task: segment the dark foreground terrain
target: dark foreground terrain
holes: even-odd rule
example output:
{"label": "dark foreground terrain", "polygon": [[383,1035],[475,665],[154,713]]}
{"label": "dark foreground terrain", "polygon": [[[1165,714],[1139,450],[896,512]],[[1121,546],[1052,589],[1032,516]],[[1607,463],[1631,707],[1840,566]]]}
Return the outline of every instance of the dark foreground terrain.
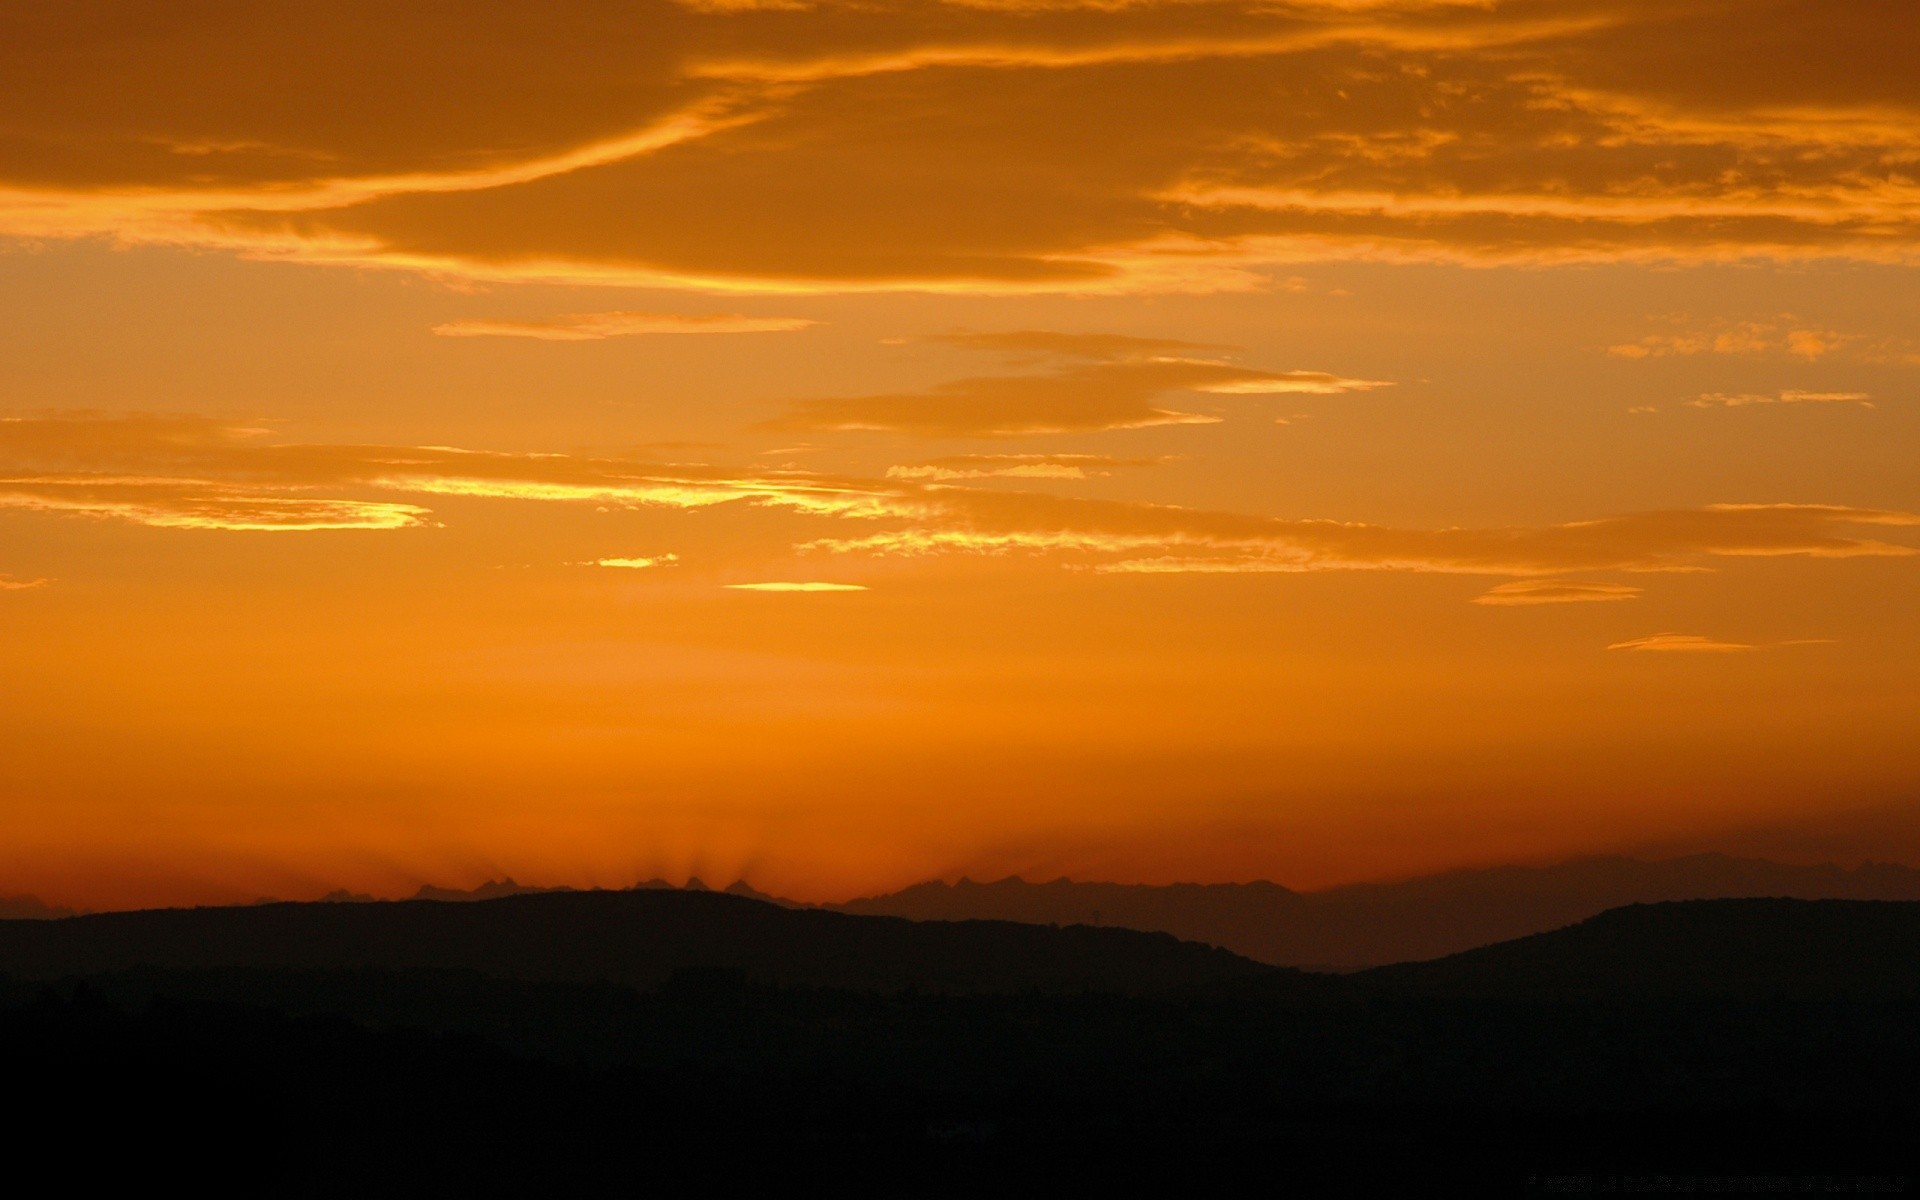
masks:
{"label": "dark foreground terrain", "polygon": [[66,1187],[186,1185],[199,1194],[640,1195],[683,1189],[716,1196],[820,1186],[838,1194],[1041,1195],[1237,1192],[1289,1195],[1595,1194],[1902,1194],[1912,1191],[1920,1115],[1920,903],[1719,901],[1621,908],[1575,927],[1442,960],[1332,978],[1264,967],[1209,949],[1124,930],[914,922],[792,911],[717,894],[635,892],[527,896],[470,904],[290,905],[91,917],[0,926],[0,1050],[18,1111],[9,1124],[16,1158],[57,1169]]}

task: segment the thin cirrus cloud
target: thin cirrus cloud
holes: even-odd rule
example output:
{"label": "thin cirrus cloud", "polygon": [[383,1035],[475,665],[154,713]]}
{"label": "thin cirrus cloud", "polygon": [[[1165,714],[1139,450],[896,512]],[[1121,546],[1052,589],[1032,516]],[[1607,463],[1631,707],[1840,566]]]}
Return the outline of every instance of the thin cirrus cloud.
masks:
{"label": "thin cirrus cloud", "polygon": [[532,320],[474,319],[443,323],[433,327],[433,334],[449,337],[505,337],[553,341],[585,341],[647,335],[736,334],[797,331],[816,325],[817,321],[801,318],[748,316],[739,314],[688,314],[624,311],[567,314]]}
{"label": "thin cirrus cloud", "polygon": [[1705,393],[1686,403],[1692,408],[1735,408],[1755,406],[1817,404],[1851,404],[1866,408],[1875,408],[1868,393],[1787,389],[1772,393]]}
{"label": "thin cirrus cloud", "polygon": [[890,466],[886,472],[887,478],[940,481],[994,478],[1077,480],[1110,475],[1116,470],[1157,466],[1169,461],[1168,456],[1126,457],[1084,453],[1032,454],[1011,453],[1007,454],[966,454],[945,456],[917,464]]}
{"label": "thin cirrus cloud", "polygon": [[1563,262],[1833,256],[1906,262],[1920,249],[1920,120],[1920,32],[1903,6],[1788,0],[1567,0],[1563,3],[1177,3],[874,0],[856,12],[841,4],[593,0],[563,8],[510,0],[458,15],[425,0],[344,0],[324,6],[187,7],[156,24],[132,0],[9,8],[0,24],[0,231],[31,237],[91,236],[454,273],[737,288],[937,287],[958,290],[1168,290],[1253,284],[1260,266],[1318,259]]}
{"label": "thin cirrus cloud", "polygon": [[816,581],[773,581],[769,582],[741,583],[723,585],[730,590],[776,593],[832,593],[861,592],[869,589],[863,585]]}
{"label": "thin cirrus cloud", "polygon": [[995,351],[1030,358],[1072,358],[1113,360],[1218,351],[1232,348],[1218,344],[1105,333],[1078,333],[1043,330],[1012,330],[1008,331],[958,331],[897,340],[901,343],[919,342],[950,345],[970,350]]}
{"label": "thin cirrus cloud", "polygon": [[1819,638],[1793,639],[1779,642],[1754,644],[1725,641],[1705,636],[1673,633],[1660,633],[1611,644],[1606,649],[1637,652],[1692,654],[1710,654],[1735,653],[1783,647],[1835,644],[1833,639]]}
{"label": "thin cirrus cloud", "polygon": [[1791,315],[1771,321],[1744,321],[1708,327],[1690,327],[1674,333],[1651,334],[1633,342],[1611,345],[1607,352],[1617,357],[1638,359],[1707,354],[1732,355],[1759,355],[1782,352],[1810,361],[1822,357],[1859,338],[1836,331],[1794,326]]}
{"label": "thin cirrus cloud", "polygon": [[0,575],[0,591],[18,591],[29,590],[45,586],[52,581],[47,578],[21,579],[5,575]]}
{"label": "thin cirrus cloud", "polygon": [[781,551],[857,557],[1022,556],[1108,574],[1255,574],[1337,570],[1465,574],[1540,580],[1576,572],[1698,570],[1716,558],[1791,557],[1822,559],[1913,557],[1920,513],[1816,504],[1722,504],[1527,527],[1404,529],[1354,522],[1226,512],[909,480],[835,476],[791,469],[756,471],[573,455],[489,452],[459,448],[278,443],[243,425],[193,417],[112,418],[60,414],[0,420],[0,509],[127,521],[156,528],[239,532],[390,531],[438,524],[430,505],[440,499],[688,511],[735,503],[785,513],[797,526]]}
{"label": "thin cirrus cloud", "polygon": [[1497,585],[1473,599],[1472,603],[1489,606],[1525,606],[1577,603],[1619,602],[1638,599],[1644,589],[1634,586],[1597,582],[1540,579],[1515,581]]}
{"label": "thin cirrus cloud", "polygon": [[1704,636],[1673,633],[1660,633],[1611,644],[1606,649],[1616,651],[1693,654],[1735,653],[1755,650],[1756,646],[1752,644],[1724,641]]}
{"label": "thin cirrus cloud", "polygon": [[635,570],[641,570],[670,565],[678,561],[678,555],[671,553],[642,557],[609,557],[595,560],[593,564],[602,567]]}
{"label": "thin cirrus cloud", "polygon": [[1223,417],[1169,404],[1166,398],[1179,392],[1237,395],[1303,393],[1330,395],[1391,386],[1385,381],[1347,378],[1320,371],[1265,371],[1207,359],[1166,355],[1154,351],[1191,345],[1111,335],[1061,334],[1045,331],[1022,331],[1000,334],[945,335],[938,339],[973,349],[1009,351],[1070,360],[1045,373],[979,376],[950,381],[920,392],[804,400],[767,426],[775,430],[817,432],[882,431],[932,438],[995,438],[1120,430],[1169,425],[1215,424]]}

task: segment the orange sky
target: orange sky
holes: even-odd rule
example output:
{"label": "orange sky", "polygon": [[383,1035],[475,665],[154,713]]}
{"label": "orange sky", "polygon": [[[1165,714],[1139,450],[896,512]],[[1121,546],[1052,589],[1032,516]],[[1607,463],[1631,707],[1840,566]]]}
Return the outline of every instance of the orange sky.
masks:
{"label": "orange sky", "polygon": [[1745,0],[1352,0],[1243,4],[1148,0],[702,0],[564,5],[61,1],[0,10],[0,889],[78,905],[234,900],[518,879],[603,886],[692,873],[822,899],[960,873],[1329,883],[1489,862],[1709,848],[1807,858],[1920,858],[1920,396],[1920,25],[1906,3]]}

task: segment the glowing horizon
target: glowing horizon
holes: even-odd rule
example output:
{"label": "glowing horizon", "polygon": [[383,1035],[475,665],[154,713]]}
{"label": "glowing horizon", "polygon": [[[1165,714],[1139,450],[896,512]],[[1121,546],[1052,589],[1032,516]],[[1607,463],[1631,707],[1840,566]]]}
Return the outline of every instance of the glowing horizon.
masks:
{"label": "glowing horizon", "polygon": [[1920,860],[1920,393],[1920,23],[1897,5],[1623,0],[634,2],[487,5],[450,38],[439,8],[351,1],[312,11],[266,2],[168,10],[94,0],[0,14],[0,890],[82,908],[471,885],[502,876],[578,887],[700,875],[815,900],[964,875],[1327,884],[1597,853],[1728,849],[1797,861]]}

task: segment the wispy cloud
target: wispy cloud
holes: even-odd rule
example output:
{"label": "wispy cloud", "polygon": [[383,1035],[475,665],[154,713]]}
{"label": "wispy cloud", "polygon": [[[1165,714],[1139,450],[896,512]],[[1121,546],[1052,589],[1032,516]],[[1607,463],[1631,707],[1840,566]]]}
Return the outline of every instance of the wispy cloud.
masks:
{"label": "wispy cloud", "polygon": [[1635,359],[1708,354],[1729,355],[1760,355],[1782,353],[1809,360],[1818,359],[1859,338],[1837,331],[1796,325],[1793,316],[1785,315],[1773,320],[1728,322],[1704,325],[1688,323],[1676,332],[1650,334],[1634,342],[1611,345],[1607,351],[1614,356]]}
{"label": "wispy cloud", "polygon": [[771,423],[772,428],[815,432],[886,431],[932,438],[993,438],[1133,429],[1167,425],[1214,424],[1221,416],[1166,406],[1158,398],[1172,392],[1225,382],[1245,374],[1235,367],[1177,362],[1106,363],[1066,369],[1045,375],[976,377],[949,382],[924,392],[810,400],[797,403],[786,416]]}
{"label": "wispy cloud", "polygon": [[308,498],[273,494],[272,485],[240,486],[205,480],[44,475],[0,479],[0,508],[124,520],[157,528],[243,532],[384,531],[418,526],[428,522],[429,510],[412,504],[383,501]]}
{"label": "wispy cloud", "polygon": [[1297,394],[1330,395],[1368,391],[1393,385],[1388,381],[1348,378],[1318,371],[1288,371],[1200,386],[1197,390],[1221,394]]}
{"label": "wispy cloud", "polygon": [[[0,172],[0,228],[19,236],[92,236],[495,277],[796,290],[895,286],[968,290],[1160,290],[1246,283],[1248,267],[1318,258],[1533,262],[1825,255],[1910,260],[1918,243],[1908,15],[1897,6],[1742,0],[1722,4],[1134,3],[1123,0],[1005,0],[857,6],[813,0],[691,0],[636,9],[499,0],[447,38],[437,9],[401,0],[385,6],[334,5],[298,25],[187,10],[161,29],[105,27],[74,6],[53,6],[28,38],[7,39],[0,68],[20,85],[5,114],[12,141]],[[1817,24],[1826,53],[1810,55],[1799,31]],[[1284,106],[1248,105],[1249,94],[1288,95]],[[287,96],[327,95],[326,105],[286,105]]]}
{"label": "wispy cloud", "polygon": [[1059,479],[1075,480],[1108,475],[1119,469],[1151,467],[1168,462],[1167,456],[1131,457],[1076,453],[1036,454],[967,454],[946,456],[918,464],[891,466],[886,473],[888,478],[939,481],[991,478]]}
{"label": "wispy cloud", "polygon": [[567,314],[530,320],[492,319],[470,319],[434,325],[433,334],[451,337],[508,337],[556,341],[582,341],[644,335],[729,334],[797,331],[819,323],[805,318],[747,316],[739,314],[686,314],[627,311]]}
{"label": "wispy cloud", "polygon": [[1815,391],[1787,389],[1774,393],[1706,393],[1686,403],[1691,407],[1704,408],[1733,408],[1764,405],[1828,404],[1855,404],[1867,408],[1875,407],[1867,392]]}
{"label": "wispy cloud", "polygon": [[18,591],[38,588],[47,585],[52,581],[48,578],[20,579],[0,574],[0,591]]}
{"label": "wispy cloud", "polygon": [[1894,537],[1920,528],[1920,513],[1814,504],[1724,504],[1531,527],[1407,529],[1333,520],[1280,517],[965,486],[950,482],[835,476],[791,469],[757,471],[557,454],[501,453],[453,448],[272,443],[255,430],[201,418],[52,417],[0,420],[0,506],[128,520],[157,527],[232,530],[398,529],[431,523],[433,497],[587,506],[691,510],[733,504],[784,512],[798,519],[862,527],[835,533],[816,525],[798,549],[833,555],[1033,555],[1070,566],[1112,573],[1270,573],[1337,570],[1431,572],[1545,579],[1573,572],[1698,570],[1717,557],[1907,557],[1920,552]]}
{"label": "wispy cloud", "polygon": [[1798,556],[1825,558],[1915,555],[1914,547],[1858,535],[1862,529],[1920,526],[1920,514],[1814,505],[1717,505],[1699,509],[1660,511],[1541,527],[1409,530],[1346,522],[1263,517],[1025,493],[1000,493],[949,487],[923,493],[921,500],[939,518],[860,537],[816,539],[806,547],[827,552],[909,556],[935,554],[1051,554],[1104,573],[1201,574],[1369,570],[1545,577],[1571,571],[1692,569],[1713,556]]}
{"label": "wispy cloud", "polygon": [[947,344],[973,350],[996,351],[1026,357],[1054,357],[1115,360],[1222,351],[1233,347],[1209,343],[1105,333],[1077,333],[1040,330],[1014,330],[1010,331],[964,331],[925,335],[918,338],[899,340]]}
{"label": "wispy cloud", "polygon": [[676,554],[669,553],[650,557],[612,557],[595,560],[595,565],[610,568],[635,569],[648,569],[673,564],[679,559]]}
{"label": "wispy cloud", "polygon": [[1724,641],[1704,636],[1669,633],[1661,633],[1608,645],[1608,649],[1640,652],[1681,653],[1735,653],[1778,648],[1835,644],[1834,639],[1820,638],[1792,639],[1774,642],[1753,644]]}
{"label": "wispy cloud", "polygon": [[1640,652],[1675,653],[1734,653],[1755,650],[1757,646],[1750,644],[1717,640],[1706,636],[1671,633],[1660,633],[1611,644],[1606,649]]}
{"label": "wispy cloud", "polygon": [[801,582],[776,581],[772,582],[739,583],[723,585],[728,589],[748,591],[782,593],[823,593],[860,592],[868,590],[864,585],[814,581]]}
{"label": "wispy cloud", "polygon": [[1221,416],[1169,406],[1164,398],[1178,392],[1224,394],[1304,393],[1326,395],[1391,386],[1385,381],[1348,378],[1321,371],[1266,371],[1210,359],[1163,354],[1165,349],[1193,350],[1191,344],[1115,335],[1017,331],[1005,333],[936,335],[935,339],[975,349],[1010,351],[1045,358],[1076,360],[1046,373],[971,377],[944,383],[923,392],[805,400],[769,426],[778,429],[814,431],[886,431],[925,437],[988,438],[1119,430],[1164,425],[1219,423]]}
{"label": "wispy cloud", "polygon": [[1515,581],[1498,585],[1473,599],[1474,604],[1494,606],[1519,606],[1576,603],[1615,602],[1637,599],[1643,592],[1639,587],[1607,583],[1550,579]]}

